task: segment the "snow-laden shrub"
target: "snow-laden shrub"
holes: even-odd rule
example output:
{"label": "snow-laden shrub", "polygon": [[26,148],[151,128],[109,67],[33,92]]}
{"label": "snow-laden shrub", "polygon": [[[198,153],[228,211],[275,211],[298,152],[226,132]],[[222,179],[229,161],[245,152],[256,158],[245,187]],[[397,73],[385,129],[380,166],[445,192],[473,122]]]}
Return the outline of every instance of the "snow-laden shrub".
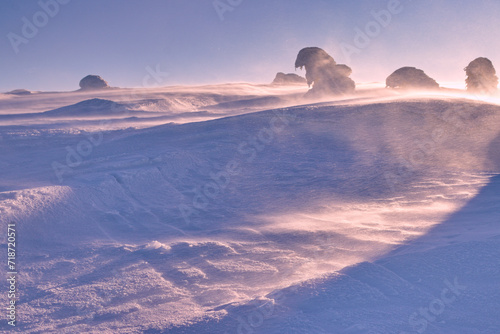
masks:
{"label": "snow-laden shrub", "polygon": [[300,50],[295,63],[295,68],[301,68],[305,67],[306,73],[306,79],[309,86],[314,85],[308,94],[319,95],[335,95],[352,93],[355,89],[355,82],[348,77],[352,72],[351,68],[346,65],[336,63],[334,59],[326,52],[322,49],[317,47],[308,47]]}

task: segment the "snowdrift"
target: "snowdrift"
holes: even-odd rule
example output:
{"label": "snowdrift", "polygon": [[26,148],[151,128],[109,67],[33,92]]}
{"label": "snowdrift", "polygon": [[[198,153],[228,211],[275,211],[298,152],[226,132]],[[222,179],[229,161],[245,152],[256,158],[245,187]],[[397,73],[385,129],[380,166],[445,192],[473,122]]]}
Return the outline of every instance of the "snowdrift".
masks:
{"label": "snowdrift", "polygon": [[[198,122],[194,121],[145,126],[138,117],[125,124],[113,119],[107,126],[90,130],[75,116],[71,129],[49,119],[31,127],[1,121],[1,129],[0,220],[18,222],[20,251],[20,328],[25,332],[240,333],[291,333],[440,333],[445,332],[498,333],[500,322],[494,313],[498,308],[499,228],[500,106],[453,95],[422,95],[360,96],[352,99],[301,105],[295,101],[295,91],[254,94],[251,98],[229,94],[213,105],[220,113]],[[67,117],[93,111],[102,119],[109,117],[111,96],[109,101],[93,100],[58,110]],[[253,98],[273,100],[282,106],[267,110]],[[141,100],[157,101],[156,91]],[[263,108],[248,114],[248,108]]]}

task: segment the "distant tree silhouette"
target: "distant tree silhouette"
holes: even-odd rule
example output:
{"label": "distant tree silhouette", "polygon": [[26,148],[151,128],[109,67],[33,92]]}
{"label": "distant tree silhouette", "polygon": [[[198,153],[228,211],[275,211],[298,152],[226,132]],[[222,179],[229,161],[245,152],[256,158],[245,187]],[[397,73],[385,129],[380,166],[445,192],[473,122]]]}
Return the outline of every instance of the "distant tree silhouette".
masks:
{"label": "distant tree silhouette", "polygon": [[496,75],[496,71],[492,63],[489,59],[483,57],[479,57],[474,60],[464,69],[467,76],[466,81],[467,91],[475,93],[491,94],[497,90],[498,82],[499,84],[498,78]]}
{"label": "distant tree silhouette", "polygon": [[304,84],[306,83],[306,79],[294,73],[290,73],[286,74],[279,71],[276,75],[275,79],[273,80],[272,84],[280,85],[293,84]]}
{"label": "distant tree silhouette", "polygon": [[306,79],[309,86],[313,85],[312,89],[307,93],[310,95],[334,95],[352,93],[355,89],[355,82],[348,77],[352,72],[351,68],[346,65],[338,65],[330,55],[322,49],[317,47],[308,47],[301,49],[297,56],[295,64],[295,68],[301,68],[305,67],[306,73]]}
{"label": "distant tree silhouette", "polygon": [[32,94],[32,92],[25,89],[16,89],[11,91],[6,93],[6,94],[17,95],[28,95]]}
{"label": "distant tree silhouette", "polygon": [[435,89],[439,88],[439,84],[433,79],[426,75],[424,71],[413,67],[402,67],[391,74],[386,80],[386,86],[392,88],[415,89]]}
{"label": "distant tree silhouette", "polygon": [[96,90],[109,88],[108,84],[104,79],[97,75],[88,75],[82,79],[79,84],[81,90]]}

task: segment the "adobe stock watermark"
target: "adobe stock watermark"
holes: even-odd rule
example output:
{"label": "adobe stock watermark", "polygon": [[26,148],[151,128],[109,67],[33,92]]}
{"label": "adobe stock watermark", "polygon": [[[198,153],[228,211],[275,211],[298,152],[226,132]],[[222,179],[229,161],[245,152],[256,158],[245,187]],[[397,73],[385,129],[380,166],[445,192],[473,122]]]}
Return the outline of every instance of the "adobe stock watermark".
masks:
{"label": "adobe stock watermark", "polygon": [[[439,119],[444,122],[441,126],[433,129],[428,137],[413,141],[412,147],[409,147],[409,152],[407,156],[399,156],[397,161],[398,163],[396,171],[385,171],[384,177],[387,184],[392,192],[396,191],[396,186],[405,183],[405,180],[415,174],[420,166],[424,165],[426,159],[430,159],[432,154],[434,154],[440,145],[447,139],[451,137],[456,133],[461,133],[467,129],[467,124],[470,120],[471,116],[463,106],[452,106],[443,112],[438,114]],[[444,127],[449,126],[454,131],[450,131]]]}
{"label": "adobe stock watermark", "polygon": [[[99,130],[97,131],[88,133],[85,139],[80,140],[75,146],[65,146],[66,154],[65,159],[63,163],[54,160],[51,165],[54,172],[60,184],[64,181],[64,176],[70,174],[72,170],[81,166],[84,161],[84,159],[90,156],[95,148],[99,147],[103,143],[104,137],[104,132],[111,129],[111,120],[102,120],[99,124]],[[144,88],[151,88],[159,86],[165,82],[165,78],[169,76],[169,73],[161,71],[160,64],[157,64],[154,70],[149,64],[145,69],[148,74],[143,77],[142,83]],[[110,108],[111,113],[122,111],[128,112],[127,103],[121,104],[113,102]],[[132,98],[140,98],[141,96],[137,95],[132,92],[129,97]],[[128,96],[125,95],[120,97],[123,98]],[[130,103],[129,106],[134,105]]]}
{"label": "adobe stock watermark", "polygon": [[21,19],[22,23],[21,34],[17,34],[13,32],[8,32],[7,37],[15,54],[20,52],[19,48],[21,44],[27,44],[38,35],[39,31],[49,23],[50,19],[55,17],[60,11],[60,6],[68,4],[71,0],[41,0],[37,2],[41,9],[32,15],[31,19],[24,16]]}
{"label": "adobe stock watermark", "polygon": [[[143,81],[142,79],[142,84],[144,88],[152,88],[159,87],[167,82],[165,80],[170,74],[167,72],[163,72],[160,68],[160,64],[156,64],[155,69],[154,69],[150,66],[146,66],[146,71],[148,74],[144,76]],[[152,81],[153,79],[153,83],[149,83]]]}
{"label": "adobe stock watermark", "polygon": [[238,315],[236,319],[238,323],[236,330],[236,334],[251,334],[255,333],[255,330],[262,326],[265,320],[271,318],[275,311],[275,304],[276,300],[282,298],[283,294],[280,290],[273,300],[254,300],[249,303],[249,306],[252,306],[252,310],[246,314],[242,315]]}
{"label": "adobe stock watermark", "polygon": [[211,201],[215,200],[219,196],[220,196],[230,183],[233,177],[241,174],[243,170],[241,166],[245,163],[250,163],[254,161],[258,154],[262,151],[275,140],[277,135],[283,131],[291,122],[295,120],[296,116],[289,113],[289,110],[275,111],[268,125],[260,129],[257,134],[240,143],[237,150],[238,155],[227,163],[222,170],[214,171],[209,174],[210,180],[200,186],[195,188],[189,192],[193,194],[191,203],[187,204],[180,204],[178,207],[182,217],[188,226],[192,224],[191,216],[207,210]]}
{"label": "adobe stock watermark", "polygon": [[[246,305],[251,307],[250,310],[242,312],[243,313],[234,316],[237,322],[236,331],[237,334],[256,334],[259,328],[264,324],[266,320],[271,318],[276,312],[276,306],[283,302],[284,299],[291,294],[295,294],[300,289],[296,284],[291,287],[286,289],[287,293],[286,295],[282,289],[272,294],[272,299],[261,299],[253,300]],[[227,330],[223,334],[230,334]]]}
{"label": "adobe stock watermark", "polygon": [[231,12],[243,2],[243,0],[214,0],[212,4],[219,17],[220,20],[222,21],[226,20],[224,16],[226,12]]}
{"label": "adobe stock watermark", "polygon": [[441,291],[440,296],[434,299],[425,307],[421,307],[409,316],[408,324],[412,328],[412,332],[407,332],[405,331],[399,333],[404,334],[417,333],[421,334],[426,331],[430,323],[436,322],[439,316],[445,312],[446,308],[456,301],[459,296],[467,289],[467,287],[459,283],[457,277],[455,277],[452,284],[447,278],[444,282],[445,287]]}
{"label": "adobe stock watermark", "polygon": [[[145,75],[142,80],[142,88],[155,88],[160,87],[166,83],[166,78],[170,76],[169,72],[163,72],[160,67],[159,62],[154,69],[149,65],[144,68],[148,74]],[[141,91],[137,91],[133,90],[126,94],[120,95],[119,98],[120,101],[129,101],[127,102],[119,102],[121,103],[114,102],[111,107],[111,111],[120,111],[125,107],[126,111],[127,111],[134,106],[133,100],[139,100],[147,97],[147,93]]]}
{"label": "adobe stock watermark", "polygon": [[389,0],[386,8],[379,11],[371,10],[371,16],[373,19],[366,23],[363,28],[357,27],[354,28],[355,33],[352,44],[342,42],[340,45],[341,50],[348,63],[351,59],[352,55],[356,54],[360,54],[362,50],[370,46],[373,39],[377,38],[382,32],[386,28],[391,24],[394,16],[400,14],[404,8],[400,0]]}
{"label": "adobe stock watermark", "polygon": [[416,173],[417,173],[418,167],[424,164],[426,159],[430,157],[436,150],[438,146],[444,139],[444,130],[437,128],[439,129],[434,129],[429,139],[414,140],[413,144],[413,148],[409,153],[407,157],[399,156],[397,161],[398,163],[396,171],[387,171],[384,173],[384,177],[387,184],[392,192],[396,192],[396,186],[406,182],[403,181]]}
{"label": "adobe stock watermark", "polygon": [[67,153],[66,154],[65,165],[57,161],[53,161],[51,165],[54,172],[60,183],[62,183],[64,179],[63,176],[66,174],[71,173],[72,169],[79,167],[83,163],[84,159],[90,155],[93,151],[95,147],[97,147],[101,145],[103,141],[103,131],[105,131],[107,126],[109,125],[110,121],[106,120],[100,122],[100,130],[95,133],[91,133],[86,136],[87,138],[79,141],[74,147],[70,146],[66,146],[65,149]]}

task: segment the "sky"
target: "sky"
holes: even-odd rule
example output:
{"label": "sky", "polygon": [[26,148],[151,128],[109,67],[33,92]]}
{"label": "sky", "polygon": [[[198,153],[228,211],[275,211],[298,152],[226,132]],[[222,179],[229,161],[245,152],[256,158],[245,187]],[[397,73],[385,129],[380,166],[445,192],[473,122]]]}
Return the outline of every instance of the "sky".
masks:
{"label": "sky", "polygon": [[472,1],[450,0],[354,0],[350,1],[320,0],[118,0],[1,0],[0,5],[0,92],[21,88],[40,91],[77,90],[80,79],[89,74],[98,74],[115,87],[144,87],[232,82],[270,83],[277,72],[306,74],[294,68],[295,57],[301,48],[311,46],[323,47],[338,63],[345,63],[353,69],[352,78],[358,82],[384,82],[386,77],[399,67],[412,66],[420,68],[439,82],[465,80],[463,68],[478,56],[489,57],[500,69],[500,2],[495,0]]}

